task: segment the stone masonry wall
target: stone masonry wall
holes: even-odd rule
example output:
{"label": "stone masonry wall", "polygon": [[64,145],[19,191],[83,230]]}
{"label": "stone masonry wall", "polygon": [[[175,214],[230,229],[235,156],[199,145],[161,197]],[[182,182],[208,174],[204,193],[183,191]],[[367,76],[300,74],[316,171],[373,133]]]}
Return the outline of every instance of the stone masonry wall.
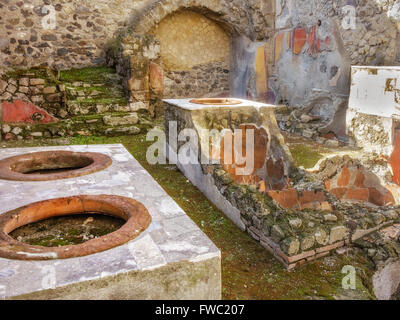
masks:
{"label": "stone masonry wall", "polygon": [[232,30],[257,38],[272,37],[273,19],[273,10],[270,1],[254,0],[246,1],[245,6],[241,0],[208,0],[204,1],[196,0],[187,1],[175,0],[100,0],[96,1],[86,0],[73,1],[67,0],[50,1],[46,0],[1,0],[0,5],[0,65],[9,67],[16,66],[25,66],[29,67],[44,65],[59,69],[65,69],[105,63],[105,48],[108,42],[114,39],[119,35],[133,29],[139,33],[145,34],[157,23],[170,13],[185,8],[199,8],[214,12],[215,16],[229,24]]}
{"label": "stone masonry wall", "polygon": [[[164,87],[166,96],[205,96],[228,95],[229,87],[229,71],[230,39],[235,36],[244,36],[254,40],[270,41],[273,37],[274,19],[273,1],[253,0],[244,1],[212,0],[143,0],[129,1],[125,0],[75,1],[59,0],[55,1],[43,0],[1,0],[0,5],[0,67],[0,73],[15,68],[47,67],[57,70],[64,70],[108,64],[117,67],[118,73],[124,76],[124,86],[127,90],[130,104],[133,109],[148,109],[152,113],[159,107]],[[165,61],[164,74],[160,57],[150,57],[155,46],[142,46],[141,39],[146,39],[152,33],[157,34],[161,41]],[[171,41],[169,31],[173,27],[178,31]],[[124,55],[119,62],[116,56],[121,53]],[[125,39],[137,39],[133,42]],[[129,49],[129,42],[133,47]]]}
{"label": "stone masonry wall", "polygon": [[119,75],[113,69],[105,67],[96,67],[58,72],[44,68],[35,68],[24,70],[15,70],[4,73],[0,78],[0,139],[6,140],[60,137],[78,135],[113,135],[136,134],[152,127],[148,111],[139,111],[127,102]]}
{"label": "stone masonry wall", "polygon": [[229,62],[222,61],[199,65],[198,65],[189,70],[175,71],[177,70],[168,70],[164,71],[164,98],[204,97],[229,96]]}

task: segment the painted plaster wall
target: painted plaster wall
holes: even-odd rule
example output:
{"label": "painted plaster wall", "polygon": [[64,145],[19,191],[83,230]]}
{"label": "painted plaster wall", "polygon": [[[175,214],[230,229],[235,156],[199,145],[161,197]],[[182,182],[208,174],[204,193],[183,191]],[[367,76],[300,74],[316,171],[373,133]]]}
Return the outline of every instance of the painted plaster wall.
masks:
{"label": "painted plaster wall", "polygon": [[[273,78],[272,85],[278,103],[285,103],[297,107],[307,106],[314,101],[315,95],[324,95],[328,98],[319,103],[311,113],[324,118],[332,118],[337,110],[333,107],[332,96],[346,99],[349,93],[350,65],[400,65],[399,1],[357,0],[342,0],[338,1],[318,0],[306,1],[276,0],[276,32],[274,44],[275,74]],[[353,26],[352,21],[352,12],[356,13]]]}

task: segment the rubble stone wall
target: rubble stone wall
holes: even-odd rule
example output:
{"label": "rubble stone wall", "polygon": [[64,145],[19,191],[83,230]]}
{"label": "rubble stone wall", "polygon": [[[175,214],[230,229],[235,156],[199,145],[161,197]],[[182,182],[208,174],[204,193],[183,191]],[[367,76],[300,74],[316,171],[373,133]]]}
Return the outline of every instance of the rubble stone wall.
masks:
{"label": "rubble stone wall", "polygon": [[[233,36],[240,35],[255,40],[272,41],[274,29],[274,4],[272,0],[249,0],[244,2],[239,0],[188,0],[138,0],[134,1],[122,0],[102,0],[94,2],[89,0],[74,1],[64,0],[51,1],[45,0],[5,0],[0,3],[0,65],[7,68],[44,66],[59,70],[71,69],[104,64],[108,62],[107,55],[118,40],[134,34],[145,36],[154,32],[160,39],[165,62],[165,78],[166,96],[193,96],[220,95],[229,91],[229,62],[230,41]],[[130,97],[131,102],[138,102],[137,97]],[[177,31],[172,40],[173,30]],[[131,75],[125,80],[131,80]]]}
{"label": "rubble stone wall", "polygon": [[[321,163],[318,170],[312,173],[291,166],[288,185],[284,187],[271,184],[277,177],[281,177],[279,167],[268,165],[266,153],[285,163],[292,157],[284,143],[277,125],[272,108],[265,106],[254,110],[248,107],[230,107],[217,109],[207,108],[192,110],[186,105],[187,109],[181,107],[179,100],[166,100],[165,105],[165,135],[171,139],[169,121],[177,121],[177,133],[186,128],[196,129],[199,138],[196,142],[199,148],[194,153],[201,159],[211,151],[206,147],[209,140],[204,129],[214,129],[220,131],[219,138],[225,138],[224,129],[243,128],[242,123],[246,128],[255,127],[255,145],[254,172],[244,176],[235,176],[232,164],[224,163],[225,156],[214,157],[214,152],[212,159],[220,159],[219,164],[182,163],[178,161],[178,167],[193,184],[197,187],[241,229],[246,231],[290,270],[304,263],[329,255],[332,251],[355,242],[376,231],[399,222],[400,207],[394,205],[391,193],[373,170],[378,170],[377,161],[364,160],[359,162],[340,157],[328,159]],[[170,150],[179,151],[188,144],[168,140]],[[265,140],[270,142],[270,150],[265,149]],[[217,156],[221,150],[225,153],[225,149],[217,148]],[[377,207],[365,202],[375,202]],[[266,170],[258,170],[266,164]],[[230,118],[223,115],[230,112]],[[337,191],[345,191],[342,195]],[[248,146],[244,144],[245,151]],[[390,176],[385,180],[391,180]]]}
{"label": "rubble stone wall", "polygon": [[2,0],[0,4],[0,64],[7,66],[26,66],[31,67],[41,65],[62,69],[81,67],[105,62],[105,48],[108,42],[129,31],[145,34],[153,27],[169,14],[182,9],[189,9],[193,8],[213,13],[216,19],[223,21],[230,26],[231,30],[255,38],[262,39],[273,36],[273,12],[272,1],[248,0],[245,5],[239,0],[208,0],[204,1],[196,0],[185,1],[177,0],[101,0],[94,2],[90,0],[71,1],[67,0],[50,1],[46,0]]}
{"label": "rubble stone wall", "polygon": [[129,104],[127,100],[119,77],[112,68],[102,67],[70,70],[59,72],[44,68],[34,68],[26,70],[16,70],[7,72],[0,76],[0,140],[26,139],[60,137],[78,135],[88,135],[93,134],[104,135],[136,134],[151,127],[149,111],[136,110],[135,104]]}

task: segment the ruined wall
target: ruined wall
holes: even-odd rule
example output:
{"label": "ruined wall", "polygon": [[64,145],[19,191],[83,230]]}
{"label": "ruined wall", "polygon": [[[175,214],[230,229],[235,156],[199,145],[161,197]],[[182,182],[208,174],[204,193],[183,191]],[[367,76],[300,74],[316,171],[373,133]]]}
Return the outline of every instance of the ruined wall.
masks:
{"label": "ruined wall", "polygon": [[26,70],[9,71],[0,76],[0,134],[0,140],[16,140],[40,138],[55,138],[78,135],[116,135],[137,134],[152,128],[148,111],[137,110],[138,103],[129,104],[125,96],[120,77],[112,68],[104,67],[93,67],[81,69],[57,72],[43,68],[33,68]]}
{"label": "ruined wall", "polygon": [[[229,66],[230,44],[232,38],[240,35],[253,41],[273,39],[274,15],[273,1],[255,0],[148,0],[24,0],[0,0],[0,105],[3,109],[3,139],[7,134],[8,139],[73,134],[113,134],[136,133],[141,130],[133,125],[138,123],[135,114],[132,119],[130,113],[146,108],[152,114],[157,113],[164,90],[166,95],[175,97],[212,95],[229,91]],[[84,76],[91,73],[90,69],[83,71],[83,80],[78,77],[62,80],[56,72],[86,67],[96,67],[106,65],[114,67],[118,74],[100,81]],[[47,68],[54,70],[56,81],[48,84],[45,76],[39,78],[46,83],[25,85],[26,79],[35,79],[36,75],[24,76],[38,66],[44,73]],[[35,110],[55,118],[62,127],[53,128],[34,118],[34,126],[30,126],[31,117]],[[164,56],[166,69],[163,73],[160,45],[166,48],[170,46],[180,49]],[[9,117],[22,106],[23,112],[22,117],[28,121],[18,123]],[[151,30],[159,33],[161,43],[151,36]],[[189,10],[178,22],[172,19]],[[169,32],[173,28],[176,32],[176,37],[171,39]],[[96,69],[96,77],[103,73],[101,69]],[[19,76],[11,77],[9,72],[17,72]],[[106,118],[112,113],[118,120]],[[104,75],[110,75],[110,69]]]}
{"label": "ruined wall", "polygon": [[[222,92],[229,92],[229,74],[230,42],[229,35],[216,23],[202,15],[191,11],[180,11],[165,18],[154,28],[150,32],[160,41],[161,47],[161,56],[164,68],[164,98],[181,97],[199,97],[212,94],[219,94]],[[180,86],[180,90],[175,89]]]}
{"label": "ruined wall", "polygon": [[256,38],[272,37],[273,17],[273,12],[270,1],[250,0],[245,3],[241,1],[215,0],[192,0],[188,1],[174,0],[73,0],[58,0],[54,1],[42,0],[1,0],[0,5],[0,66],[32,66],[45,65],[62,69],[105,63],[104,47],[118,35],[132,29],[138,33],[147,33],[149,29],[159,22],[167,15],[180,9],[189,8],[199,8],[213,12],[216,18],[224,21],[239,33]]}
{"label": "ruined wall", "polygon": [[305,111],[312,116],[319,117],[326,121],[331,120],[338,113],[342,112],[342,118],[330,128],[340,136],[344,131],[343,112],[339,109],[346,106],[350,85],[350,65],[400,65],[400,6],[398,1],[358,0],[342,0],[338,1],[322,0],[305,1],[277,0],[276,9],[275,64],[275,72],[273,87],[276,97],[276,102],[283,103],[296,107],[310,107]]}
{"label": "ruined wall", "polygon": [[[97,1],[89,0],[75,1],[59,0],[55,1],[43,0],[1,0],[0,6],[0,74],[16,68],[47,67],[57,70],[64,70],[108,64],[117,68],[118,73],[123,76],[123,84],[127,92],[128,101],[133,109],[145,107],[152,113],[157,107],[164,91],[166,97],[175,97],[229,95],[230,87],[230,43],[234,37],[243,36],[253,41],[260,40],[269,41],[273,38],[274,18],[273,1],[255,0],[242,1],[217,0],[103,0]],[[160,39],[163,57],[159,58],[159,52],[154,56],[158,44],[148,45],[147,39],[153,33]],[[164,72],[162,58],[165,58]]]}

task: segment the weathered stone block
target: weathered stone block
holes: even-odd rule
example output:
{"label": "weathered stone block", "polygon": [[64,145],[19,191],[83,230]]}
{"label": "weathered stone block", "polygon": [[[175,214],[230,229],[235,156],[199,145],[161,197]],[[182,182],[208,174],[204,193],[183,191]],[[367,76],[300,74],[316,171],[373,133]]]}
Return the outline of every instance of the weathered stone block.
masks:
{"label": "weathered stone block", "polygon": [[1,79],[0,80],[0,93],[4,92],[4,91],[6,88],[8,84],[7,82]]}
{"label": "weathered stone block", "polygon": [[32,96],[31,98],[32,102],[36,104],[40,104],[44,102],[44,100],[43,96],[39,95],[35,96]]}
{"label": "weathered stone block", "polygon": [[302,225],[302,220],[298,218],[294,219],[289,220],[289,222],[290,226],[296,229],[299,229]]}
{"label": "weathered stone block", "polygon": [[306,235],[301,238],[301,244],[300,244],[302,252],[303,251],[305,251],[309,250],[314,247],[315,242],[315,238],[314,235]]}
{"label": "weathered stone block", "polygon": [[50,87],[45,87],[43,90],[43,94],[52,94],[56,92],[57,90],[58,89],[54,86]]}
{"label": "weathered stone block", "polygon": [[35,137],[42,137],[43,136],[43,132],[33,132],[29,134],[32,136]]}
{"label": "weathered stone block", "polygon": [[16,92],[17,88],[15,85],[11,84],[9,84],[6,89],[9,93],[14,94]]}
{"label": "weathered stone block", "polygon": [[18,90],[19,90],[19,92],[26,94],[29,92],[29,87],[25,86],[20,86]]}
{"label": "weathered stone block", "polygon": [[271,230],[271,235],[272,239],[278,243],[285,237],[285,233],[284,232],[279,225],[274,225]]}
{"label": "weathered stone block", "polygon": [[31,78],[30,81],[30,85],[36,86],[37,85],[43,85],[45,84],[45,80],[43,79],[35,78]]}
{"label": "weathered stone block", "polygon": [[22,86],[29,86],[29,78],[20,78],[19,81],[19,85]]}
{"label": "weathered stone block", "polygon": [[11,131],[11,127],[7,124],[3,124],[2,127],[2,131],[3,133],[7,133]]}
{"label": "weathered stone block", "polygon": [[290,256],[296,255],[299,252],[300,248],[300,241],[296,238],[287,238],[280,243],[280,245],[283,251]]}
{"label": "weathered stone block", "polygon": [[324,215],[324,221],[329,222],[336,222],[338,219],[336,215],[332,214],[326,214],[328,215]]}
{"label": "weathered stone block", "polygon": [[331,229],[329,239],[329,243],[332,244],[338,241],[342,241],[345,238],[347,231],[346,227],[342,226],[338,226]]}
{"label": "weathered stone block", "polygon": [[318,228],[314,235],[317,243],[320,245],[326,245],[328,242],[329,241],[327,233],[324,229],[320,228]]}
{"label": "weathered stone block", "polygon": [[14,127],[12,130],[12,134],[13,132],[16,136],[17,135],[21,134],[23,130],[19,127]]}
{"label": "weathered stone block", "polygon": [[140,133],[140,128],[133,126],[129,126],[131,127],[116,128],[112,128],[106,129],[105,134],[108,135],[122,135],[120,134],[129,135],[135,135]]}
{"label": "weathered stone block", "polygon": [[116,126],[125,125],[134,125],[138,123],[139,121],[138,115],[135,113],[128,114],[130,115],[120,117],[112,116],[105,116],[104,115],[103,120],[106,125]]}

